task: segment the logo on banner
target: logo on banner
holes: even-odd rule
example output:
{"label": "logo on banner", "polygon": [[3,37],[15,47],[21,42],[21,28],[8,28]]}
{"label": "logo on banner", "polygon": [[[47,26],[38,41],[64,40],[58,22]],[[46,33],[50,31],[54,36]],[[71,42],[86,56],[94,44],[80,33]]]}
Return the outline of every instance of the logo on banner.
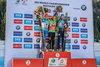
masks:
{"label": "logo on banner", "polygon": [[72,28],[72,32],[79,32],[79,28]]}
{"label": "logo on banner", "polygon": [[76,40],[75,38],[74,43],[77,44],[78,42],[77,38]]}
{"label": "logo on banner", "polygon": [[73,20],[76,21],[77,21],[77,17],[74,17]]}
{"label": "logo on banner", "polygon": [[31,63],[28,59],[26,62],[26,65],[30,65]]}
{"label": "logo on banner", "polygon": [[21,13],[14,13],[14,18],[23,18],[23,14]]}
{"label": "logo on banner", "polygon": [[16,30],[20,30],[21,27],[18,25],[16,26]]}
{"label": "logo on banner", "polygon": [[81,8],[84,12],[87,8],[85,5],[82,5]]}
{"label": "logo on banner", "polygon": [[65,49],[71,49],[71,45],[67,45],[66,44]]}
{"label": "logo on banner", "polygon": [[48,66],[54,66],[52,67],[58,66],[59,67],[59,66],[63,67],[64,66],[65,67],[67,64],[67,58],[49,58]]}
{"label": "logo on banner", "polygon": [[88,38],[88,34],[81,34],[81,38]]}
{"label": "logo on banner", "polygon": [[88,30],[84,28],[82,28],[81,31],[81,33],[88,33]]}
{"label": "logo on banner", "polygon": [[22,36],[22,32],[16,31],[14,31],[13,34],[15,36]]}
{"label": "logo on banner", "polygon": [[74,27],[79,27],[79,23],[75,22],[73,22],[72,25]]}
{"label": "logo on banner", "polygon": [[32,38],[24,38],[24,42],[28,42],[32,43]]}
{"label": "logo on banner", "polygon": [[66,39],[66,43],[71,43],[71,39]]}
{"label": "logo on banner", "polygon": [[40,27],[38,26],[34,26],[34,30],[36,31],[40,31]]}
{"label": "logo on banner", "polygon": [[39,21],[35,20],[34,21],[34,25],[39,25]]}
{"label": "logo on banner", "polygon": [[33,24],[33,21],[31,20],[24,20],[24,24]]}
{"label": "logo on banner", "polygon": [[14,37],[13,40],[13,42],[22,42],[22,38],[16,37]]}
{"label": "logo on banner", "polygon": [[87,22],[87,18],[81,17],[80,20],[82,22]]}
{"label": "logo on banner", "polygon": [[24,44],[24,48],[27,49],[32,49],[32,44]]}
{"label": "logo on banner", "polygon": [[22,44],[13,44],[13,48],[22,48]]}
{"label": "logo on banner", "polygon": [[17,4],[28,5],[25,3],[29,0],[17,0],[16,3]]}
{"label": "logo on banner", "polygon": [[55,63],[56,60],[54,58],[50,60],[52,61],[49,63]]}
{"label": "logo on banner", "polygon": [[36,37],[40,37],[40,32],[34,32],[34,36]]}
{"label": "logo on banner", "polygon": [[86,24],[84,23],[81,25],[84,27],[86,27]]}
{"label": "logo on banner", "polygon": [[85,64],[87,63],[86,60],[83,60],[82,63]]}
{"label": "logo on banner", "polygon": [[33,19],[33,15],[31,14],[24,14],[24,18],[26,18]]}
{"label": "logo on banner", "polygon": [[79,38],[79,34],[72,34],[72,38]]}
{"label": "logo on banner", "polygon": [[40,44],[34,44],[34,49],[40,49]]}
{"label": "logo on banner", "polygon": [[30,36],[31,34],[32,33],[28,32],[27,31],[26,36]]}
{"label": "logo on banner", "polygon": [[60,54],[58,53],[56,53],[56,57],[60,57]]}
{"label": "logo on banner", "polygon": [[87,48],[85,44],[83,47],[84,50]]}
{"label": "logo on banner", "polygon": [[88,44],[88,40],[81,40],[81,44]]}
{"label": "logo on banner", "polygon": [[24,30],[33,30],[33,26],[24,26]]}
{"label": "logo on banner", "polygon": [[21,19],[14,19],[14,24],[23,24],[23,20]]}
{"label": "logo on banner", "polygon": [[72,49],[80,49],[80,45],[72,45]]}
{"label": "logo on banner", "polygon": [[40,43],[40,38],[37,38],[36,41],[38,43]]}

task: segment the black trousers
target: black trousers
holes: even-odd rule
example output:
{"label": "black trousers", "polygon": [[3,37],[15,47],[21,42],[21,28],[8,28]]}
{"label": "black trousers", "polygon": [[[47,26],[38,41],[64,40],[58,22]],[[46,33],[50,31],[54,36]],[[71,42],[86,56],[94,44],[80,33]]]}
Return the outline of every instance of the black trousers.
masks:
{"label": "black trousers", "polygon": [[55,32],[49,32],[49,39],[50,49],[54,49],[55,37]]}
{"label": "black trousers", "polygon": [[60,30],[58,33],[58,43],[57,41],[58,45],[57,43],[57,49],[60,49],[60,45],[61,43],[62,52],[65,48],[64,41],[64,30]]}

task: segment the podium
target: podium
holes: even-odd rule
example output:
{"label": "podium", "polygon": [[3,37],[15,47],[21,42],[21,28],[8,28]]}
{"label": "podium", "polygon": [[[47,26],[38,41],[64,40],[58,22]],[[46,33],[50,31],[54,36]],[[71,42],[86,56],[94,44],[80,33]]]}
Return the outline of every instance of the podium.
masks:
{"label": "podium", "polygon": [[12,59],[12,67],[43,67],[43,59]]}
{"label": "podium", "polygon": [[44,55],[44,67],[71,67],[71,53],[69,52],[45,52]]}
{"label": "podium", "polygon": [[96,59],[71,59],[71,53],[69,52],[44,52],[44,59],[12,59],[12,67],[97,67],[97,64]]}
{"label": "podium", "polygon": [[97,67],[97,63],[96,59],[72,59],[72,67]]}

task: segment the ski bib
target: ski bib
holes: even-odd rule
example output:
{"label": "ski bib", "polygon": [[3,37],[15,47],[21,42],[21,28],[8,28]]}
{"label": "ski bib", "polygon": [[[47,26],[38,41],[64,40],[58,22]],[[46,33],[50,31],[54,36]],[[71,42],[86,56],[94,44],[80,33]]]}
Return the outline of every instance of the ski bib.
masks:
{"label": "ski bib", "polygon": [[52,25],[54,26],[49,26],[49,30],[56,31],[56,25]]}

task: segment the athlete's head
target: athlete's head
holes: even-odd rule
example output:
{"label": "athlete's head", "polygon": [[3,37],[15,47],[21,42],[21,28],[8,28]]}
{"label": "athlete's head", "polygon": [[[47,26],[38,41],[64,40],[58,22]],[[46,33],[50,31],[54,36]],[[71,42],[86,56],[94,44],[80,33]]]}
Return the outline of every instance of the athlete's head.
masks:
{"label": "athlete's head", "polygon": [[61,19],[64,20],[64,14],[61,14]]}

